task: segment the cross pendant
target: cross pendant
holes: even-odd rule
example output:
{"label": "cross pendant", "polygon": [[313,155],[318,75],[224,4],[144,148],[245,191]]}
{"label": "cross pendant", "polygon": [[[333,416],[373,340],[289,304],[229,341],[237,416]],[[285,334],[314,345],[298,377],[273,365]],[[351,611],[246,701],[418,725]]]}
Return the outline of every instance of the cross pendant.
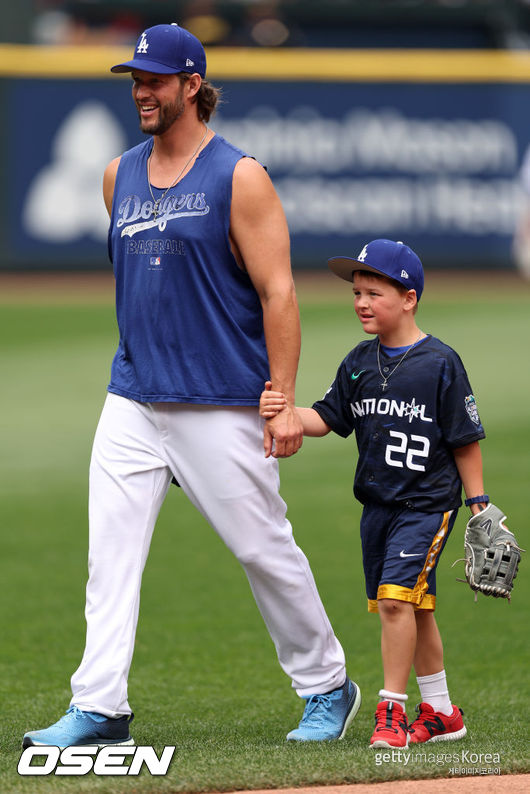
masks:
{"label": "cross pendant", "polygon": [[380,384],[383,392],[384,391],[385,391],[387,387],[387,381],[386,379]]}
{"label": "cross pendant", "polygon": [[157,219],[160,202],[158,199],[154,204],[153,211],[155,220]]}

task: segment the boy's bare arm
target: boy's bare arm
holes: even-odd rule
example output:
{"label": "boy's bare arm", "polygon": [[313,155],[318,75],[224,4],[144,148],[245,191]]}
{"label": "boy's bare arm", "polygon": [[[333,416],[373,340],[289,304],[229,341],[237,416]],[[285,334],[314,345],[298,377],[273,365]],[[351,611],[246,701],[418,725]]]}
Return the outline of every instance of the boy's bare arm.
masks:
{"label": "boy's bare arm", "polygon": [[312,437],[321,437],[327,435],[331,429],[327,423],[323,420],[316,410],[312,408],[302,407],[297,406],[296,409],[299,416],[302,422],[305,436]]}
{"label": "boy's bare arm", "polygon": [[[483,470],[481,450],[478,441],[477,441],[463,447],[453,449],[453,452],[456,464],[464,489],[467,498],[478,496],[484,494]],[[477,504],[471,505],[471,510],[474,514],[480,512],[481,506]]]}

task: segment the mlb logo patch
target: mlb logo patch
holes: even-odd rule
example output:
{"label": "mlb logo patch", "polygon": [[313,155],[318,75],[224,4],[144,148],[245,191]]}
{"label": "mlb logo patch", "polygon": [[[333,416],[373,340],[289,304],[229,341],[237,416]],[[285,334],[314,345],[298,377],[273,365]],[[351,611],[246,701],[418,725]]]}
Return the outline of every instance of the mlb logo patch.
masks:
{"label": "mlb logo patch", "polygon": [[150,260],[150,265],[153,266],[157,266],[161,265],[161,257],[151,257]]}
{"label": "mlb logo patch", "polygon": [[476,424],[480,424],[480,420],[476,403],[476,401],[473,395],[465,396],[465,404],[466,410],[471,420]]}

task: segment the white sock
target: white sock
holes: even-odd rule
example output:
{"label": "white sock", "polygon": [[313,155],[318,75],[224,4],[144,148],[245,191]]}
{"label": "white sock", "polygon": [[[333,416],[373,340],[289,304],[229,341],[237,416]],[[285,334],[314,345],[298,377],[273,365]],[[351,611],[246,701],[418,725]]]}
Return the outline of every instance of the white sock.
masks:
{"label": "white sock", "polygon": [[437,673],[426,676],[416,676],[422,701],[432,706],[435,711],[448,715],[452,714],[453,708],[449,695],[447,686],[445,669]]}
{"label": "white sock", "polygon": [[383,689],[378,692],[380,698],[380,702],[385,701],[389,701],[398,705],[402,707],[405,712],[405,704],[408,699],[408,695],[403,693],[396,693]]}

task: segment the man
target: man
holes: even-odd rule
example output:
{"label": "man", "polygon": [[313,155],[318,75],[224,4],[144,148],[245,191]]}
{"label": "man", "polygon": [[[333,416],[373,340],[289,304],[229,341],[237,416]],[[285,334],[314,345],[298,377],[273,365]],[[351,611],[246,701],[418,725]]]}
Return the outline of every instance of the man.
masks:
{"label": "man", "polygon": [[[302,443],[302,427],[293,406],[300,342],[299,316],[290,266],[288,232],[281,204],[263,167],[205,126],[218,100],[218,91],[205,80],[206,60],[201,42],[178,25],[158,25],[141,33],[133,60],[113,67],[112,72],[132,72],[132,91],[142,130],[151,137],[112,162],[104,174],[104,197],[110,216],[109,249],[115,272],[119,346],[113,362],[109,392],[96,433],[90,469],[90,538],[86,649],[80,666],[72,678],[72,700],[66,715],[47,729],[26,733],[23,745],[131,744],[127,682],[137,624],[141,579],[155,522],[170,484],[174,478],[243,565],[259,608],[276,647],[281,666],[307,704],[300,725],[286,737],[295,740],[322,740],[342,737],[361,704],[359,688],[346,676],[344,655],[323,608],[307,560],[294,541],[279,492],[278,461],[263,455],[263,444],[274,441],[276,458],[294,454]],[[259,394],[266,379],[287,396],[288,404],[275,418],[263,424],[258,415]]]}

